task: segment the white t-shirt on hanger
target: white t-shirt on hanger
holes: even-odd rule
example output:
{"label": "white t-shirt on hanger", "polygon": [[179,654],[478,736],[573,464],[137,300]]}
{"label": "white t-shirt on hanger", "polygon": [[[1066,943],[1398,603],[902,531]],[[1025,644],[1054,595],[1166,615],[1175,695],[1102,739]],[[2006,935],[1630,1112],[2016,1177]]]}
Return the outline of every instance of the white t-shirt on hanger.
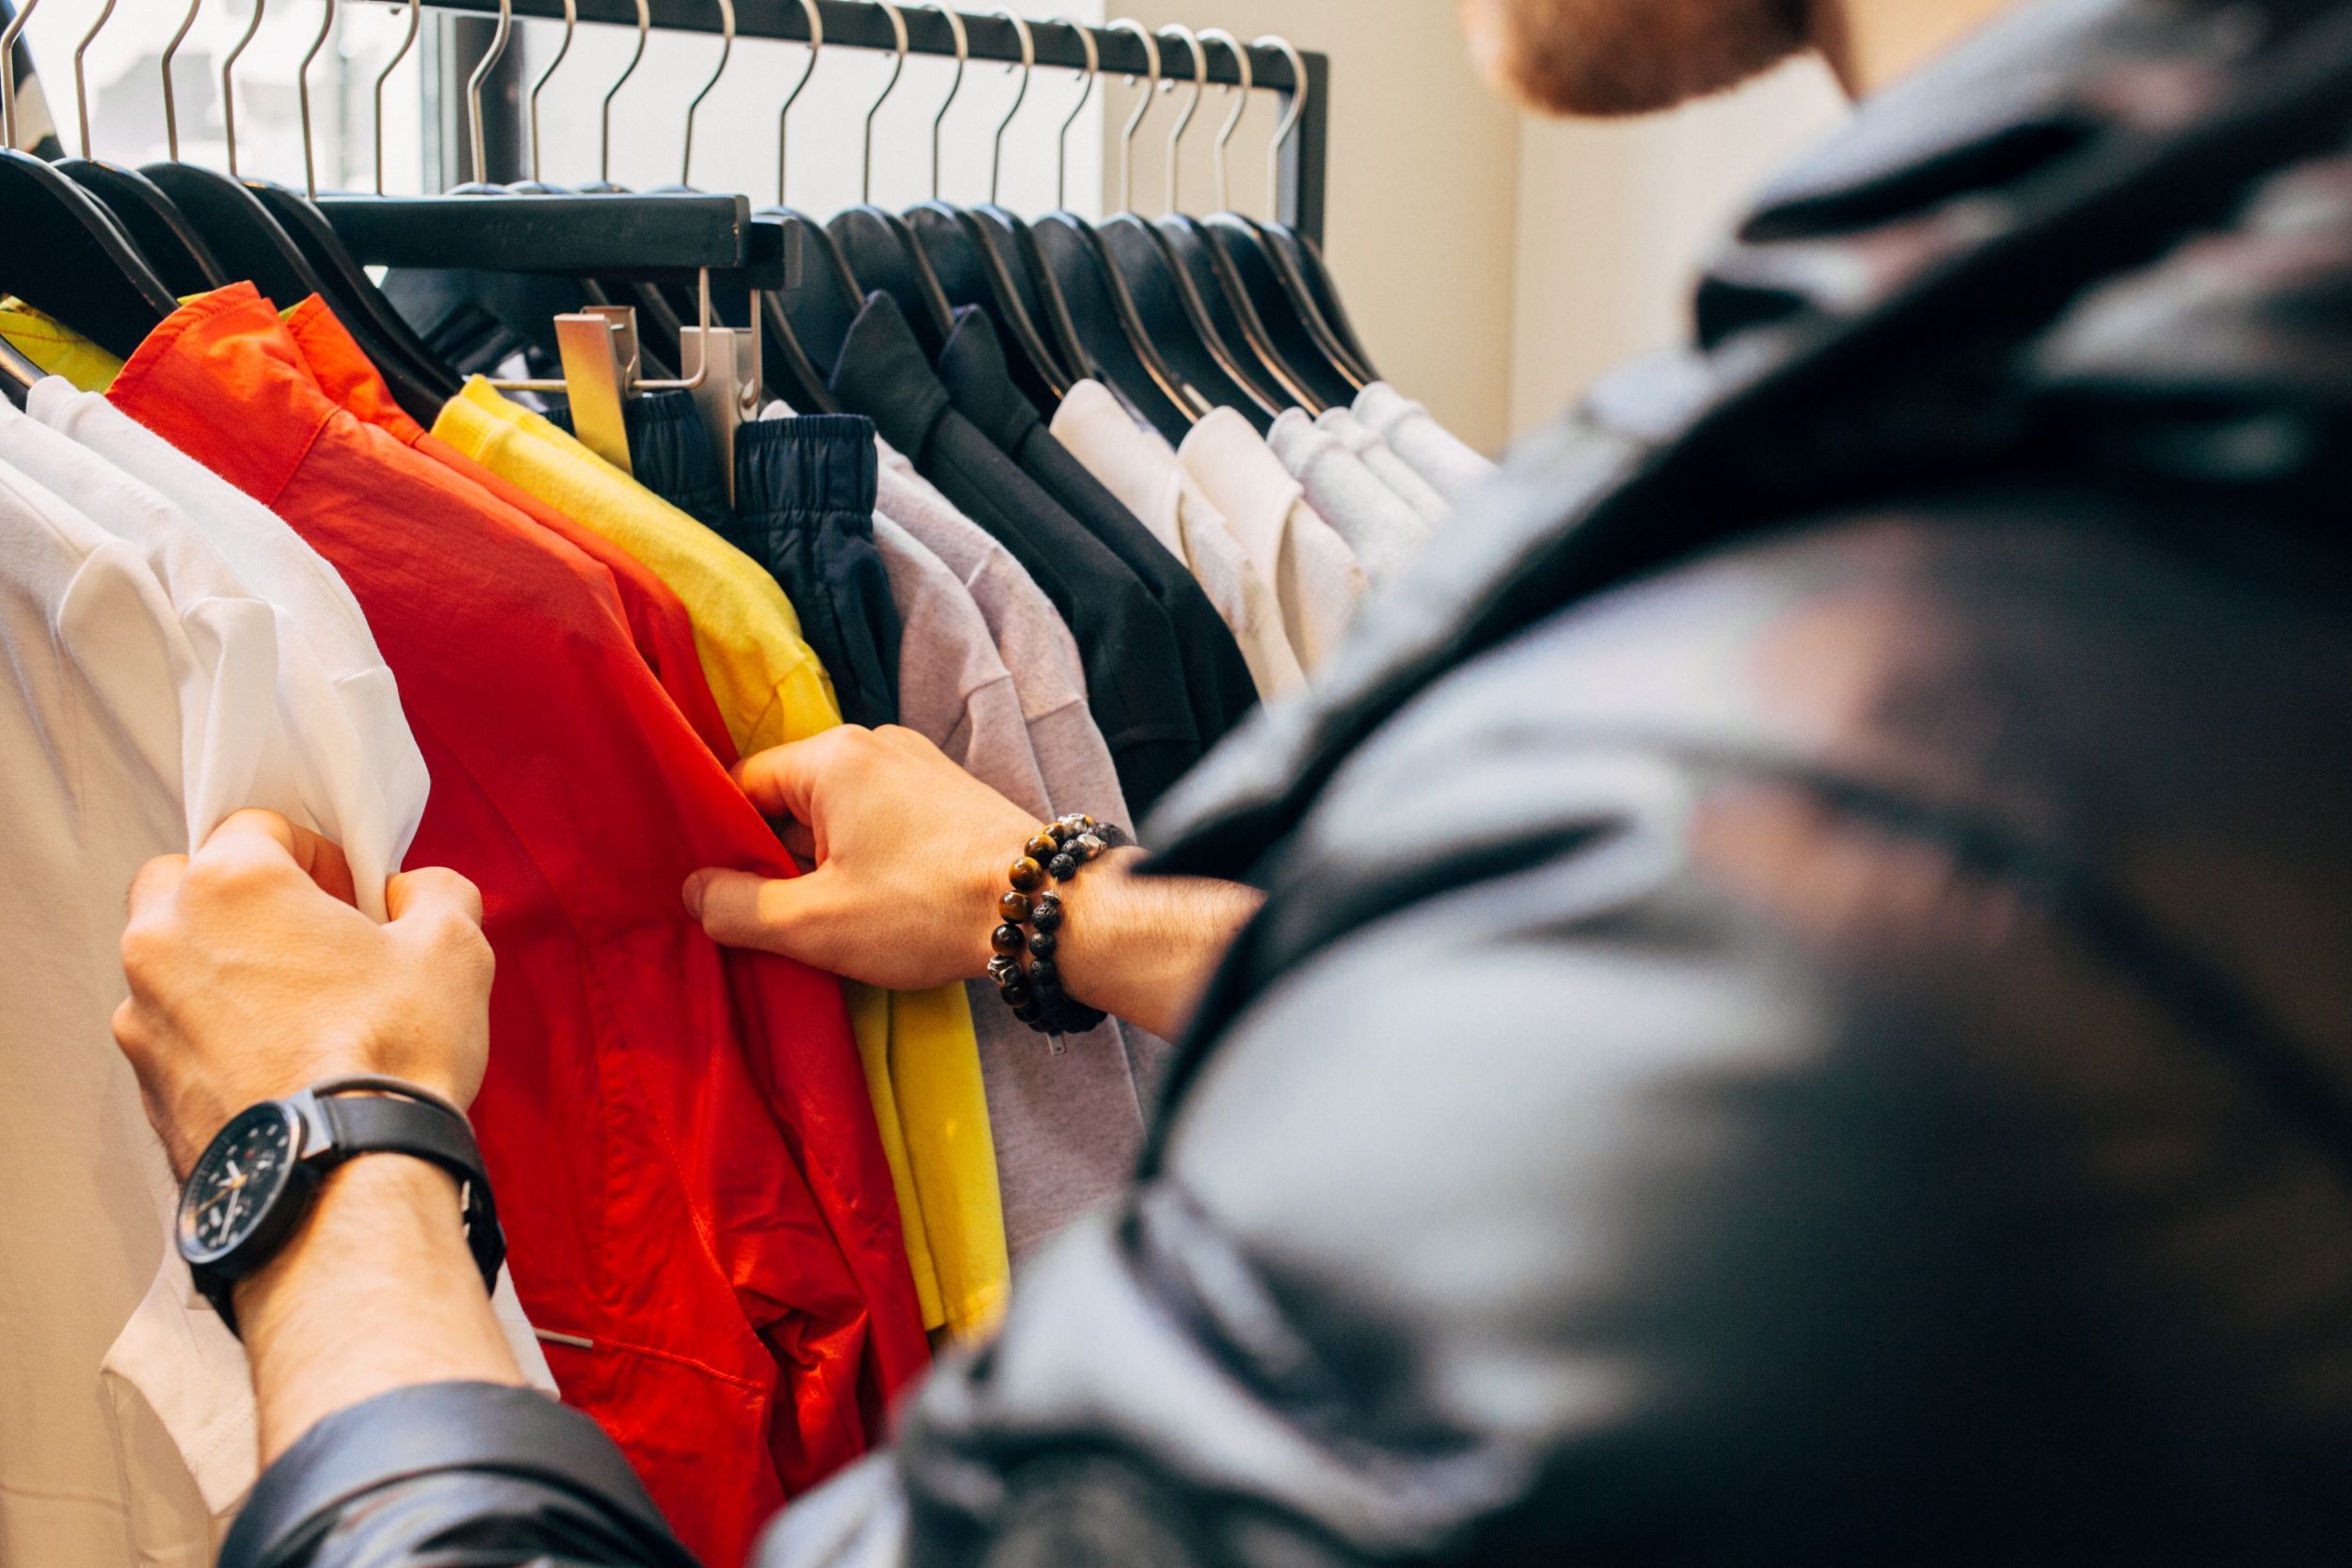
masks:
{"label": "white t-shirt on hanger", "polygon": [[1450,519],[1453,509],[1447,499],[1348,407],[1331,407],[1316,418],[1316,426],[1338,438],[1393,493],[1425,521],[1435,526]]}
{"label": "white t-shirt on hanger", "polygon": [[1054,415],[1051,433],[1189,569],[1240,646],[1263,701],[1302,690],[1306,683],[1271,584],[1257,569],[1213,503],[1184,469],[1173,448],[1155,433],[1140,429],[1106,388],[1090,380],[1075,384]]}
{"label": "white t-shirt on hanger", "polygon": [[1179,445],[1179,460],[1216,508],[1259,571],[1273,586],[1292,644],[1310,679],[1343,641],[1369,587],[1363,569],[1347,545],[1306,500],[1304,489],[1248,422],[1232,408],[1218,408],[1203,418]]}
{"label": "white t-shirt on hanger", "polygon": [[1308,502],[1346,542],[1375,587],[1384,587],[1406,571],[1431,537],[1431,526],[1378,479],[1337,436],[1319,427],[1302,409],[1293,408],[1276,419],[1266,441],[1288,472],[1304,486]]}

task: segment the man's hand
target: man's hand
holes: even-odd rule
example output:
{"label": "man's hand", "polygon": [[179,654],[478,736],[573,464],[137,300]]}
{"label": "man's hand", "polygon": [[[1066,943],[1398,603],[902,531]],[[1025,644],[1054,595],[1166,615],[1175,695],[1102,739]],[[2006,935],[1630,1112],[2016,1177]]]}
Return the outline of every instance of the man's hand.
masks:
{"label": "man's hand", "polygon": [[354,907],[349,869],[336,847],[269,811],[246,810],[227,818],[193,857],[168,856],[148,863],[132,884],[122,954],[131,994],[114,1016],[114,1034],[137,1072],[148,1113],[181,1177],[228,1118],[255,1101],[284,1096],[329,1076],[362,1073],[400,1076],[468,1105],[480,1086],[487,1057],[487,999],[493,966],[477,890],[455,872],[424,869],[393,877],[386,888],[390,923],[379,927]]}
{"label": "man's hand", "polygon": [[[775,952],[859,981],[900,990],[979,977],[986,970],[1009,869],[1041,824],[910,730],[845,727],[747,758],[736,768],[739,781],[767,816],[787,820],[785,842],[816,868],[796,880],[771,880],[730,869],[697,871],[683,890],[688,908],[720,942]],[[1166,1037],[1180,1032],[1227,945],[1259,906],[1256,893],[1226,882],[1133,877],[1137,850],[1107,854],[1061,890],[1066,912],[1057,957],[1068,992],[1077,1000]]]}
{"label": "man's hand", "polygon": [[[151,861],[134,880],[122,953],[132,993],[114,1018],[115,1035],[137,1071],[148,1112],[182,1178],[221,1125],[244,1107],[343,1074],[395,1075],[469,1105],[485,1072],[492,957],[481,931],[482,901],[470,882],[445,869],[404,873],[387,883],[389,923],[379,927],[353,906],[351,876],[338,848],[272,813],[249,809],[229,817],[193,856]],[[405,1156],[373,1155],[333,1171],[302,1226],[262,1271],[238,1286],[238,1314],[254,1373],[265,1465],[324,1416],[393,1388],[450,1380],[521,1382],[463,1240],[455,1184],[444,1171]]]}
{"label": "man's hand", "polygon": [[767,879],[739,871],[713,869],[694,873],[683,889],[687,907],[716,941],[783,954],[849,978],[895,990],[915,990],[977,977],[986,969],[998,898],[1009,888],[1006,872],[1041,823],[955,764],[926,738],[905,728],[841,726],[812,738],[755,754],[738,765],[735,777],[766,816],[787,821],[785,842],[815,868],[797,879]]}

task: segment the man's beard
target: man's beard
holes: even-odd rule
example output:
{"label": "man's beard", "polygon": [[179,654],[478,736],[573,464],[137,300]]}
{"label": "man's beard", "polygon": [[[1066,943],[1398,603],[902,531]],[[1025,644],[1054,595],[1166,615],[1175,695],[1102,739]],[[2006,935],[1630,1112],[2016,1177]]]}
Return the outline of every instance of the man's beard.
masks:
{"label": "man's beard", "polygon": [[1474,55],[1490,79],[1537,109],[1564,115],[1617,116],[1652,112],[1735,85],[1811,46],[1811,17],[1820,0],[1459,0]]}

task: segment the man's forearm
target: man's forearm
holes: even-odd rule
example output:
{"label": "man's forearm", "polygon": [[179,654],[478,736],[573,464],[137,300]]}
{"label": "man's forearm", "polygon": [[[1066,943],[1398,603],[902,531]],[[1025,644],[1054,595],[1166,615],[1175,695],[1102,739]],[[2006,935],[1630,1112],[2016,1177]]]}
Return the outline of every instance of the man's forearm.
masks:
{"label": "man's forearm", "polygon": [[437,1382],[469,1381],[519,1385],[524,1381],[497,1323],[464,1236],[456,1183],[442,1170],[404,1155],[379,1154],[359,1158],[331,1174],[299,1233],[262,1271],[237,1289],[238,1316],[253,1370],[260,1414],[262,1463],[266,1465],[326,1415],[395,1388]]}
{"label": "man's forearm", "polygon": [[1141,877],[1134,873],[1142,852],[1131,849],[1113,852],[1072,884],[1065,898],[1067,916],[1056,956],[1067,989],[1075,1000],[1170,1039],[1184,1031],[1222,957],[1263,901],[1262,894],[1240,884],[1205,879]]}

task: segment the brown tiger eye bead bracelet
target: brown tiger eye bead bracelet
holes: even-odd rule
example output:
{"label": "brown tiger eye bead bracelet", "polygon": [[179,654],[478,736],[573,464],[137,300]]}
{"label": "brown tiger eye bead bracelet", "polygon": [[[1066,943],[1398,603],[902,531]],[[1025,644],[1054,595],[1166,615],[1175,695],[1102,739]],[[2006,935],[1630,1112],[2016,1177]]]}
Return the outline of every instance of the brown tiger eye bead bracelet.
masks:
{"label": "brown tiger eye bead bracelet", "polygon": [[992,934],[989,975],[1016,1017],[1039,1033],[1053,1036],[1082,1033],[1103,1022],[1106,1015],[1073,1001],[1061,987],[1056,955],[1064,914],[1059,895],[1047,884],[1066,884],[1106,850],[1128,842],[1122,831],[1083,814],[1071,814],[1044,827],[1022,847],[1022,854],[1009,867],[1010,891],[1001,897],[996,911],[1002,922]]}

